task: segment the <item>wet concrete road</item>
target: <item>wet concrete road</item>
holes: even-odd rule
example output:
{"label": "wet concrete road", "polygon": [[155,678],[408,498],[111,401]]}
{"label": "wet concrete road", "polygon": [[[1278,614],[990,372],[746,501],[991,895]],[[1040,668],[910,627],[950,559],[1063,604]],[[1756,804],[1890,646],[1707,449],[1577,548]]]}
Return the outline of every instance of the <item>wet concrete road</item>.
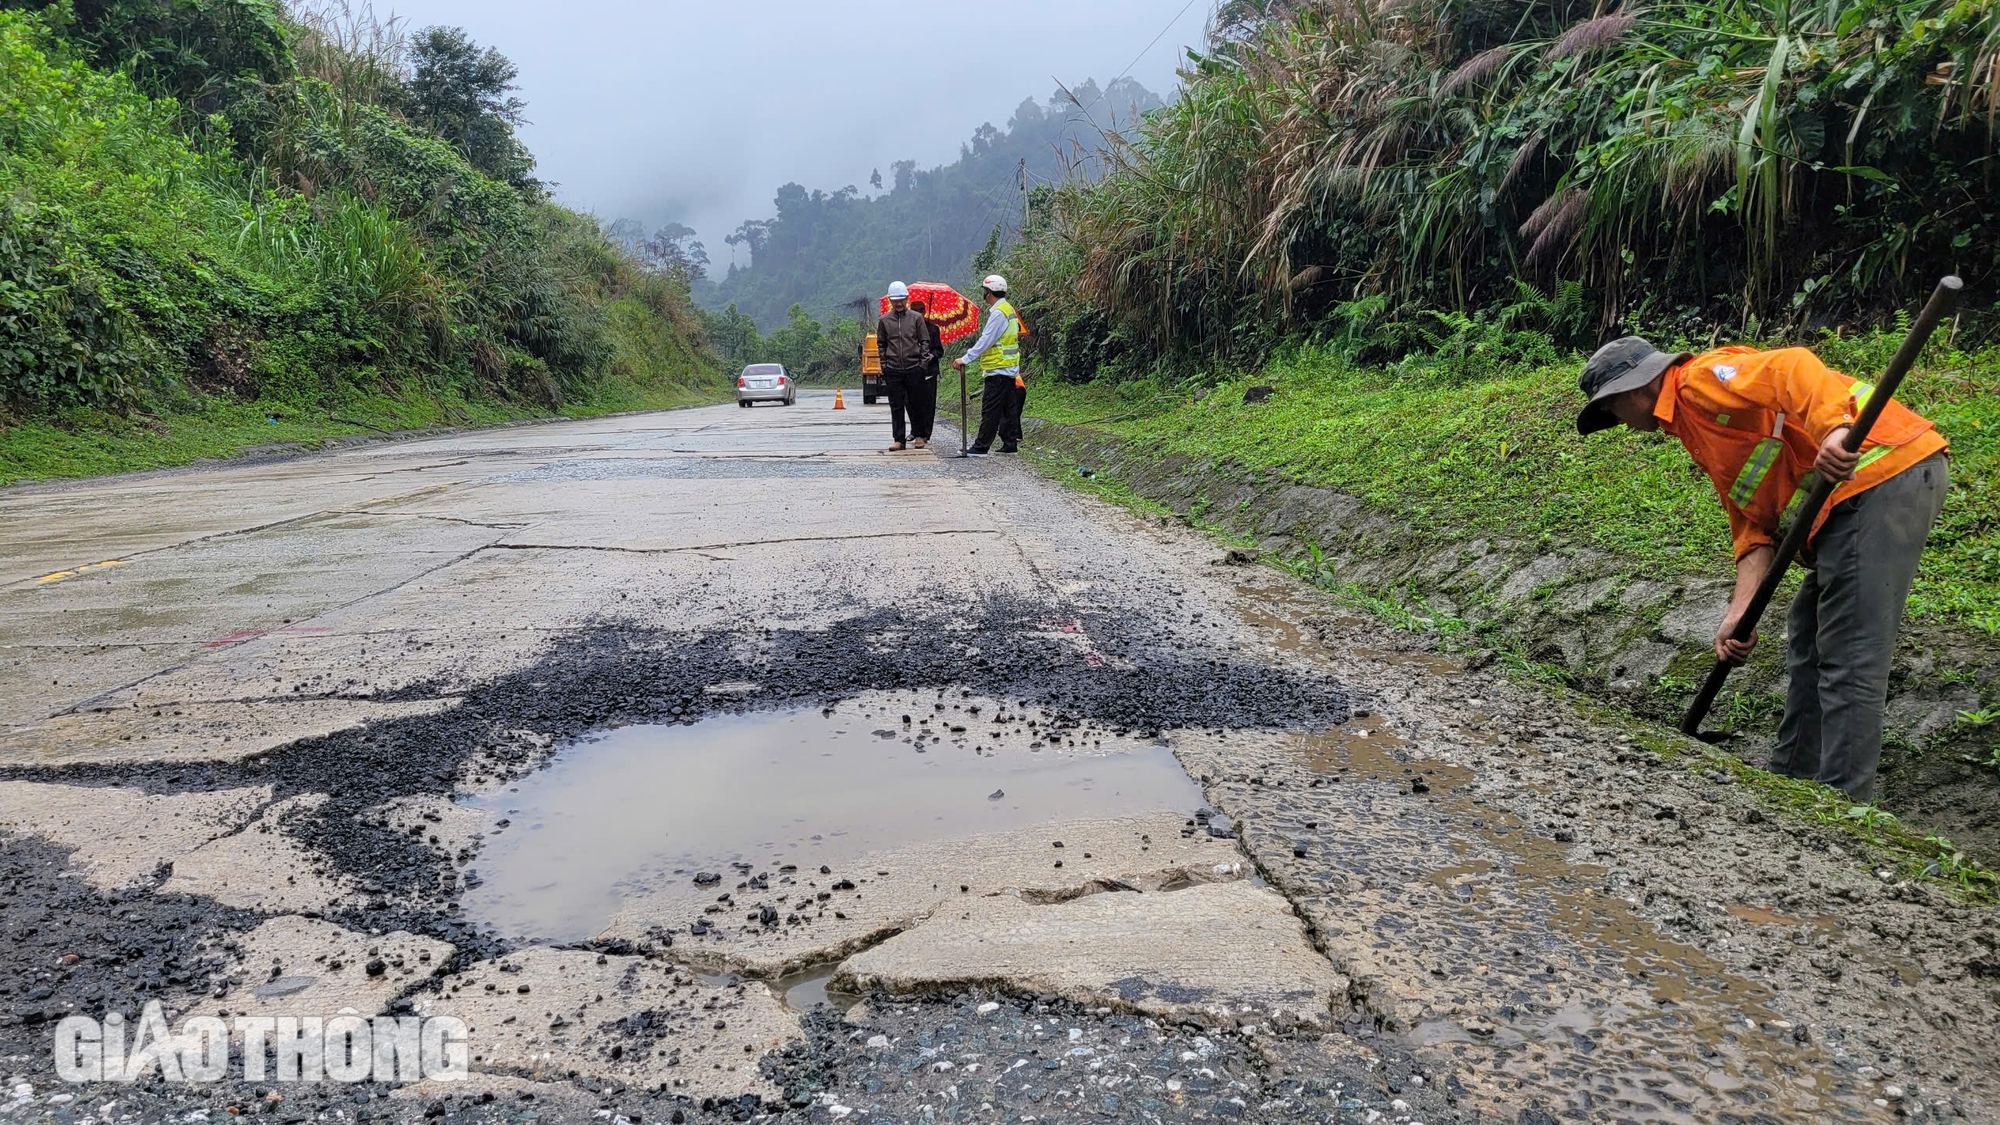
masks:
{"label": "wet concrete road", "polygon": [[[1843,836],[1786,821],[1721,775],[1665,761],[1567,703],[1439,656],[1267,569],[1221,566],[1212,541],[1069,494],[1017,461],[884,453],[886,418],[808,394],[794,409],[723,407],[490,431],[309,457],[0,492],[0,824],[6,831],[1,1040],[21,1118],[149,1120],[231,1108],[307,1118],[959,1120],[1650,1121],[1993,1120],[2000,940],[1993,914],[1871,866]],[[61,1087],[48,1064],[53,1020],[154,1000],[179,1014],[406,1012],[467,1020],[475,1075],[468,1083]]]}

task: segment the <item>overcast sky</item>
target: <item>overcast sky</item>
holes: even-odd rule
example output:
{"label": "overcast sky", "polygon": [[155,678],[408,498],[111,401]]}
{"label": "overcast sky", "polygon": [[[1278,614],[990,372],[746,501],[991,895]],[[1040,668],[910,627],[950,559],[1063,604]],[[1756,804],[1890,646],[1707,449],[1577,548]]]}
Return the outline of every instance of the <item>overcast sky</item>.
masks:
{"label": "overcast sky", "polygon": [[775,188],[790,180],[815,188],[865,187],[871,170],[911,157],[927,167],[955,159],[960,144],[984,121],[1002,127],[1022,97],[1048,98],[1056,82],[1109,81],[1137,57],[1130,75],[1165,96],[1187,47],[1198,45],[1212,0],[1158,0],[1008,0],[998,4],[936,3],[893,6],[782,0],[695,3],[688,0],[378,0],[414,27],[454,23],[515,60],[532,125],[523,134],[563,202],[605,216],[694,225],[719,265],[730,260],[722,238],[744,219],[769,217]]}

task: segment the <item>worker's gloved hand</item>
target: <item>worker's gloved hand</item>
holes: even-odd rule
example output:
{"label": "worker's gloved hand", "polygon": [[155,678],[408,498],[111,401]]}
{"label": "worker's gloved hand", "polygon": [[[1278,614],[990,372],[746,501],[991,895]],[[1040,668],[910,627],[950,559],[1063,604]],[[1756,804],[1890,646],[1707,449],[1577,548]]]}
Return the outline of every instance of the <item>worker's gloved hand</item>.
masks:
{"label": "worker's gloved hand", "polygon": [[1860,451],[1848,451],[1843,443],[1850,430],[1849,426],[1840,426],[1831,432],[1821,445],[1813,469],[1824,478],[1836,481],[1846,481],[1854,478],[1860,455]]}
{"label": "worker's gloved hand", "polygon": [[1732,636],[1742,612],[1739,608],[1732,606],[1725,616],[1715,638],[1714,647],[1718,660],[1733,665],[1746,664],[1757,645],[1760,635],[1754,631],[1748,641],[1737,641]]}

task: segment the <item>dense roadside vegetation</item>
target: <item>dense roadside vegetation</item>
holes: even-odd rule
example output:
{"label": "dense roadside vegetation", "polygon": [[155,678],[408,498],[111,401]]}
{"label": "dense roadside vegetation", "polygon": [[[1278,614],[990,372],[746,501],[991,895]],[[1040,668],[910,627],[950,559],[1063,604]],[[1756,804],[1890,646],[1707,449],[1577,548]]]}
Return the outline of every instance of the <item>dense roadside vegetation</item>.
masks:
{"label": "dense roadside vegetation", "polygon": [[[1429,0],[1389,6],[1341,0],[1226,0],[1179,97],[1133,132],[1115,139],[1108,176],[1050,190],[1004,264],[1032,329],[1030,413],[1123,437],[1123,466],[1139,475],[1153,458],[1235,480],[1296,481],[1356,495],[1406,528],[1412,548],[1455,551],[1481,536],[1547,550],[1604,550],[1632,580],[1729,574],[1728,533],[1710,486],[1669,438],[1574,434],[1576,372],[1595,343],[1631,331],[1692,350],[1724,342],[1805,343],[1854,373],[1878,372],[1899,341],[1904,320],[1946,271],[1970,283],[1962,313],[1933,343],[1902,395],[1953,441],[1952,491],[1909,609],[1943,663],[1910,663],[1913,690],[1978,702],[1912,752],[1897,793],[1935,811],[1929,789],[1962,789],[1969,812],[1945,816],[1988,842],[2000,715],[2000,439],[2000,210],[2000,5],[1926,0],[1810,5],[1677,1],[1640,8],[1540,0]],[[1726,722],[1768,730],[1776,697],[1740,693]],[[1396,618],[1432,619],[1401,590],[1355,591]],[[1133,482],[1063,464],[1085,486],[1144,505]],[[1650,685],[1662,715],[1691,689],[1676,672]],[[1264,402],[1244,401],[1251,385],[1273,388]]]}
{"label": "dense roadside vegetation", "polygon": [[[1806,341],[1855,372],[1877,371],[1896,342],[1897,319],[1950,270],[1971,283],[1964,314],[1934,346],[1906,395],[1955,442],[1954,494],[1912,609],[2000,633],[2000,571],[1992,441],[2000,351],[1992,346],[2000,246],[1994,175],[2000,95],[2000,6],[1928,0],[1817,5],[1667,3],[1642,10],[1543,0],[1360,6],[1348,0],[1228,0],[1180,96],[1117,147],[1108,177],[1051,191],[1041,220],[1006,257],[1044,374],[1092,387],[1040,394],[1036,410],[1101,424],[1167,447],[1338,487],[1457,534],[1501,530],[1616,550],[1645,565],[1694,572],[1725,568],[1727,535],[1708,490],[1666,440],[1578,439],[1570,427],[1580,355],[1598,340],[1628,330],[1692,347],[1739,339]],[[1262,407],[1204,387],[1248,381],[1279,388]]]}
{"label": "dense roadside vegetation", "polygon": [[724,388],[681,275],[643,267],[586,217],[551,204],[513,130],[521,111],[508,61],[453,29],[428,29],[412,37],[347,10],[284,13],[265,0],[91,0],[47,6],[5,0],[0,9],[0,481],[170,464],[256,445],[411,426],[667,404],[717,395]]}
{"label": "dense roadside vegetation", "polygon": [[1043,226],[1011,263],[1058,368],[1080,378],[1108,363],[1127,369],[1255,362],[1298,334],[1363,340],[1376,359],[1440,347],[1464,336],[1465,320],[1509,327],[1524,284],[1556,297],[1561,316],[1533,326],[1578,346],[1626,323],[1663,336],[1784,336],[1836,324],[1868,324],[1924,296],[1939,273],[1958,272],[1972,285],[1971,309],[1991,320],[2000,247],[1994,160],[2000,105],[2000,7],[1952,0],[1866,0],[1837,4],[1674,2],[1622,9],[1576,0],[1428,0],[1387,6],[1340,0],[1229,0],[1180,97],[1122,146],[1110,177],[1055,192]]}
{"label": "dense roadside vegetation", "polygon": [[800,381],[810,385],[855,385],[860,369],[859,350],[866,330],[856,317],[835,317],[824,323],[809,315],[802,304],[793,303],[782,327],[760,334],[756,321],[732,303],[720,312],[701,311],[701,317],[710,346],[734,369],[749,363],[780,363]]}

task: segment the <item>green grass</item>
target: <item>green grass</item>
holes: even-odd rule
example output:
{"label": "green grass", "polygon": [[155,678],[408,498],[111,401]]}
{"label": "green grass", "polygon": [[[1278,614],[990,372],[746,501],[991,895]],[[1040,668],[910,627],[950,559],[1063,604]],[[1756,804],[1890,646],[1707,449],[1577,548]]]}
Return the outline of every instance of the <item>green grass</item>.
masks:
{"label": "green grass", "polygon": [[28,481],[83,477],[174,467],[205,459],[228,458],[252,450],[291,443],[311,445],[338,438],[448,426],[487,426],[534,418],[587,417],[635,410],[662,409],[723,399],[722,388],[674,383],[641,384],[614,380],[601,386],[588,401],[569,403],[558,413],[521,404],[438,397],[408,387],[400,397],[383,394],[354,399],[339,407],[302,409],[280,402],[243,402],[222,398],[208,399],[193,409],[152,418],[131,418],[93,411],[76,411],[54,420],[40,420],[0,429],[0,486]]}
{"label": "green grass", "polygon": [[[1612,551],[1652,575],[1727,575],[1731,569],[1727,523],[1710,484],[1672,437],[1615,431],[1585,439],[1574,433],[1576,364],[1497,372],[1484,379],[1456,383],[1419,370],[1396,372],[1352,366],[1327,348],[1294,348],[1259,372],[1228,377],[1197,402],[1194,389],[1138,382],[1069,385],[1041,379],[1029,401],[1033,414],[1055,422],[1092,425],[1157,453],[1237,463],[1254,472],[1344,491],[1398,514],[1413,528],[1436,528],[1441,542],[1485,535]],[[1936,421],[1953,444],[1952,489],[1911,600],[1911,614],[2000,635],[2000,422],[2000,349],[1970,355],[1934,348],[1898,397]],[[1897,340],[1881,334],[1825,342],[1828,361],[1860,375],[1876,372]],[[1246,406],[1241,391],[1254,383],[1276,387],[1268,402]]]}

